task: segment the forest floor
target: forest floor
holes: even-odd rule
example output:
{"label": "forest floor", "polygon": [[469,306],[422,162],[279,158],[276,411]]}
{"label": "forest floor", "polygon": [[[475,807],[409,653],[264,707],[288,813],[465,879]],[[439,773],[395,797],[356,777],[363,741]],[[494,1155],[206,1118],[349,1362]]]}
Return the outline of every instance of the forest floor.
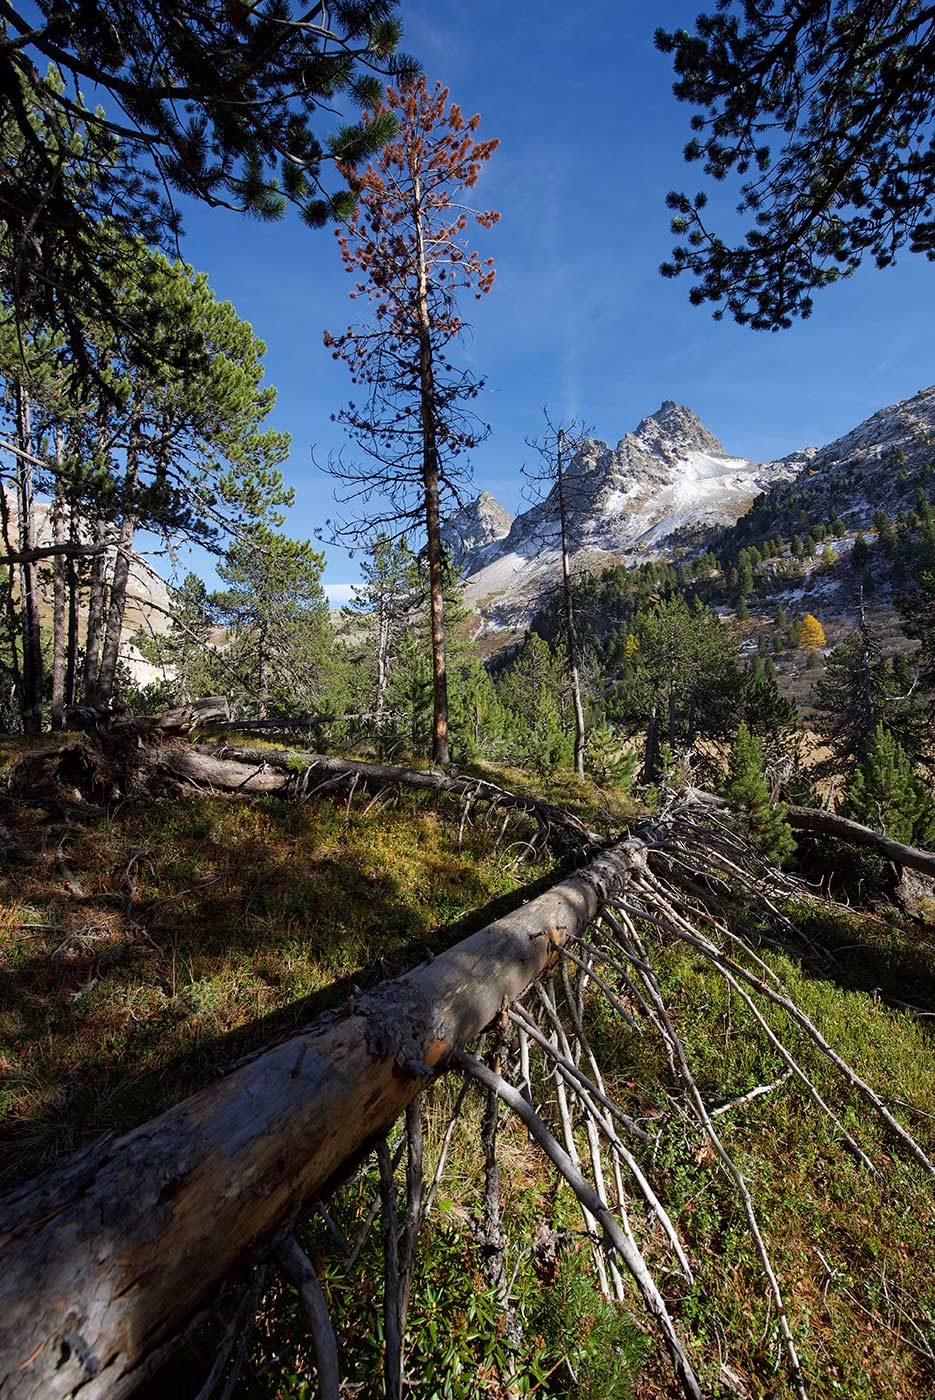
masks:
{"label": "forest floor", "polygon": [[[83,822],[51,820],[36,808],[5,802],[0,810],[0,1064],[3,1076],[0,1163],[5,1183],[25,1177],[105,1131],[123,1132],[222,1073],[248,1051],[296,1028],[370,983],[413,966],[535,893],[555,874],[554,861],[521,859],[521,844],[481,825],[467,825],[459,848],[460,806],[434,807],[412,794],[375,801],[323,795],[301,803],[192,794],[121,806]],[[748,1177],[785,1292],[812,1400],[921,1400],[935,1392],[935,1218],[929,1181],[900,1155],[792,1025],[779,1017],[783,1038],[885,1171],[874,1178],[846,1155],[829,1124],[791,1080],[718,1119],[726,1143]],[[691,1288],[671,1273],[661,1242],[636,1208],[633,1222],[714,1395],[788,1396],[765,1289],[736,1197],[698,1132],[662,1092],[672,1081],[662,1048],[596,1000],[589,1009],[593,1041],[613,1093],[656,1137],[640,1158],[685,1240],[698,1277]],[[526,1338],[516,1383],[522,1394],[632,1400],[675,1395],[665,1367],[651,1357],[640,1308],[604,1306],[590,1281],[580,1215],[517,1125],[504,1123],[502,1168],[514,1301]],[[817,964],[797,944],[760,950],[830,1041],[882,1095],[930,1152],[935,1148],[935,936],[891,911],[822,910],[811,902],[794,911],[803,930],[834,955]],[[437,1213],[426,1237],[411,1313],[413,1400],[501,1395],[502,1348],[493,1293],[485,1287],[471,1227],[480,1202],[479,1096],[473,1095],[458,1127]],[[720,1105],[781,1077],[782,1066],[724,982],[682,948],[662,948],[656,957],[670,1005],[708,1103]],[[344,1342],[345,1369],[361,1400],[380,1395],[377,1245],[364,1249],[361,1274],[346,1278],[334,1246],[320,1227],[310,1226],[305,1241],[324,1275]],[[295,1298],[271,1290],[238,1395],[310,1397],[305,1346],[294,1328]],[[627,805],[567,779],[545,795],[618,827]],[[374,1173],[364,1171],[335,1201],[333,1214],[349,1235],[376,1191]],[[458,1085],[442,1082],[427,1097],[429,1157],[436,1151]],[[562,1246],[555,1264],[544,1266],[531,1244],[545,1221],[559,1229]],[[548,1117],[555,1089],[545,1080],[535,1089]]]}

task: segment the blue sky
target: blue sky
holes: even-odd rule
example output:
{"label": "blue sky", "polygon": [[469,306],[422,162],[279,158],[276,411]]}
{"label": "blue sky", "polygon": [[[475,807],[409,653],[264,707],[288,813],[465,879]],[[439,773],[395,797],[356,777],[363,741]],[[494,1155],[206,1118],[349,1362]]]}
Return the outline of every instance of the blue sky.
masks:
{"label": "blue sky", "polygon": [[[805,445],[826,443],[872,412],[934,381],[932,301],[935,267],[905,252],[893,270],[862,269],[851,281],[818,294],[812,319],[776,336],[713,321],[709,310],[688,305],[686,278],[667,283],[657,272],[672,247],[664,196],[671,187],[695,191],[701,176],[681,160],[691,112],[672,95],[671,60],[653,49],[653,28],[688,26],[702,4],[670,0],[578,0],[574,5],[545,0],[535,7],[482,0],[401,0],[406,47],[419,57],[430,80],[442,80],[465,110],[482,113],[481,134],[502,141],[477,191],[480,204],[501,210],[502,221],[476,243],[498,265],[495,287],[483,303],[471,303],[472,330],[461,354],[489,386],[479,410],[492,427],[491,438],[474,453],[473,480],[513,510],[522,507],[520,467],[528,454],[523,437],[538,430],[544,402],[560,415],[585,417],[599,437],[614,443],[668,397],[690,405],[731,452],[765,461]],[[330,480],[313,465],[344,440],[329,416],[350,395],[349,377],[322,346],[322,330],[343,330],[356,310],[332,231],[309,232],[294,216],[270,227],[199,207],[185,210],[184,257],[209,273],[217,294],[230,299],[268,345],[268,377],[280,392],[274,422],[294,437],[287,473],[298,497],[285,529],[306,537],[333,511]],[[343,585],[356,578],[356,562],[329,548],[326,584]],[[730,221],[737,188],[726,187],[714,206]]]}

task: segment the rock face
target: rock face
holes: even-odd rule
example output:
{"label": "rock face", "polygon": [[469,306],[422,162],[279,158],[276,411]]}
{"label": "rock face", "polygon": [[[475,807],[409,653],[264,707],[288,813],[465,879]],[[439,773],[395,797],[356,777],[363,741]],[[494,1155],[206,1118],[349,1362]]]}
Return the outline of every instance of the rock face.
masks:
{"label": "rock face", "polygon": [[[164,634],[169,626],[167,612],[170,606],[170,597],[166,583],[146,558],[134,551],[131,556],[125,623],[122,630],[120,661],[126,665],[133,680],[140,686],[162,679],[162,671],[144,659],[130,640],[141,630],[147,634]],[[34,507],[34,527],[37,545],[52,544],[52,529],[49,504],[39,501]],[[51,563],[40,568],[40,610],[43,626],[51,626]],[[79,612],[82,635],[87,620],[86,597],[83,591],[79,595]],[[107,553],[107,568],[112,572],[116,551]],[[11,498],[10,505],[11,514],[15,508]]]}
{"label": "rock face", "polygon": [[474,552],[503,538],[508,534],[514,517],[487,492],[483,491],[477,498],[449,516],[442,528],[442,537],[452,564],[455,569],[462,571]]}
{"label": "rock face", "polygon": [[[722,444],[690,409],[668,399],[613,448],[596,439],[586,441],[566,469],[565,489],[575,567],[599,568],[621,559],[658,557],[674,532],[687,527],[731,523],[747,510],[755,497],[777,480],[791,480],[800,464],[785,462],[764,465],[727,454]],[[542,503],[516,517],[507,533],[471,547],[465,544],[460,557],[468,598],[493,624],[519,621],[530,612],[541,589],[557,568],[559,543],[557,498],[554,490]]]}

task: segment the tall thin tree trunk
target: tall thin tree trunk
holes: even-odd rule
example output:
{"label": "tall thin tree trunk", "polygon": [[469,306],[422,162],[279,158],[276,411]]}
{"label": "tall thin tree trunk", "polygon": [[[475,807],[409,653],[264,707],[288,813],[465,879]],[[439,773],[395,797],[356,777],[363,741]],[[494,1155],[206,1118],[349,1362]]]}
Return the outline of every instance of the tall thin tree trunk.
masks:
{"label": "tall thin tree trunk", "polygon": [[[3,607],[10,654],[10,674],[12,686],[12,698],[21,715],[23,706],[23,685],[19,646],[19,620],[14,592],[14,569],[11,565],[5,572],[3,583]],[[15,543],[12,537],[9,504],[4,484],[0,480],[0,534],[5,553],[14,553]]]}
{"label": "tall thin tree trunk", "polygon": [[[51,727],[55,732],[64,729],[65,691],[66,620],[66,591],[65,562],[62,554],[56,554],[54,564],[53,587],[53,648],[52,671]],[[65,542],[65,514],[64,485],[61,477],[63,460],[63,437],[61,425],[57,423],[55,431],[55,451],[57,474],[52,512],[52,532],[54,545],[59,546]]]}
{"label": "tall thin tree trunk", "polygon": [[[42,655],[37,563],[27,562],[20,565],[20,583],[22,616],[23,660],[22,713],[24,733],[40,733],[42,728],[43,661]],[[17,380],[16,389],[16,422],[17,445],[22,453],[17,458],[17,505],[19,520],[19,544],[22,551],[33,549],[36,543],[33,469],[29,454],[31,450],[31,422],[30,403],[27,390]]]}
{"label": "tall thin tree trunk", "polygon": [[382,596],[378,603],[377,672],[377,685],[375,701],[375,725],[378,733],[382,732],[383,726],[389,670],[390,625],[389,612],[390,602],[387,596]]}
{"label": "tall thin tree trunk", "polygon": [[139,456],[142,440],[139,422],[135,419],[131,425],[127,453],[125,484],[126,497],[117,539],[116,554],[96,688],[98,703],[106,703],[113,698],[126,606],[127,588],[130,571],[130,554],[137,523],[135,497],[139,468]]}
{"label": "tall thin tree trunk", "polygon": [[[82,683],[82,699],[86,705],[95,705],[97,701],[97,689],[105,605],[106,578],[108,563],[107,554],[101,550],[93,556],[90,574],[84,661]],[[102,544],[104,539],[104,526],[96,520],[91,531],[94,544]]]}
{"label": "tall thin tree trunk", "polygon": [[567,648],[568,652],[575,725],[574,761],[576,774],[583,779],[585,770],[584,766],[586,737],[580,682],[580,667],[577,638],[574,621],[568,542],[567,517],[564,489],[563,458],[565,437],[564,430],[560,428],[557,435],[557,485],[561,538],[563,599]]}
{"label": "tall thin tree trunk", "polygon": [[[107,578],[109,567],[109,554],[102,550],[93,556],[88,586],[87,622],[82,682],[82,702],[93,707],[98,703],[98,684],[106,602]],[[98,456],[97,469],[102,470],[105,466],[105,427],[103,412],[98,422],[97,452]],[[107,534],[107,527],[101,519],[94,519],[92,526],[92,542],[97,545],[103,545]]]}
{"label": "tall thin tree trunk", "polygon": [[410,166],[413,178],[413,214],[416,242],[417,295],[416,300],[419,358],[420,405],[423,451],[423,480],[430,592],[434,703],[432,759],[443,766],[450,761],[448,733],[448,702],[444,610],[444,556],[439,513],[439,462],[435,415],[435,390],[427,275],[421,205],[421,182],[412,158]]}
{"label": "tall thin tree trunk", "polygon": [[647,728],[646,743],[642,781],[645,786],[654,781],[657,764],[658,738],[658,707],[653,704]]}
{"label": "tall thin tree trunk", "polygon": [[[77,696],[78,653],[79,641],[79,584],[77,567],[74,558],[68,558],[66,565],[67,589],[68,594],[67,623],[66,664],[64,686],[64,710],[67,724],[67,712],[76,704]],[[71,537],[76,540],[79,538],[77,513],[73,504],[70,514]]]}
{"label": "tall thin tree trunk", "polygon": [[267,639],[264,629],[260,627],[258,637],[258,658],[257,681],[258,688],[257,701],[257,718],[261,720],[267,718],[268,708],[268,697],[267,693],[268,681],[268,666]]}

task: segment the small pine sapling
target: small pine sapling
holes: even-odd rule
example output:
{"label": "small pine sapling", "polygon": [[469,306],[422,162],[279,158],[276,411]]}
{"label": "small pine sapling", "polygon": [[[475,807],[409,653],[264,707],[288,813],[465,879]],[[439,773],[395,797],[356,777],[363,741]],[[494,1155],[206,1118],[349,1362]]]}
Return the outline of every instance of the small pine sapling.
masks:
{"label": "small pine sapling", "polygon": [[739,727],[731,752],[728,777],[723,793],[739,810],[748,834],[766,858],[780,864],[795,852],[795,842],[791,828],[787,822],[785,805],[771,803],[762,748],[743,721]]}
{"label": "small pine sapling", "polygon": [[935,843],[935,799],[913,767],[908,755],[882,723],[878,723],[873,732],[866,753],[858,765],[848,786],[843,814],[904,843],[929,848]]}

